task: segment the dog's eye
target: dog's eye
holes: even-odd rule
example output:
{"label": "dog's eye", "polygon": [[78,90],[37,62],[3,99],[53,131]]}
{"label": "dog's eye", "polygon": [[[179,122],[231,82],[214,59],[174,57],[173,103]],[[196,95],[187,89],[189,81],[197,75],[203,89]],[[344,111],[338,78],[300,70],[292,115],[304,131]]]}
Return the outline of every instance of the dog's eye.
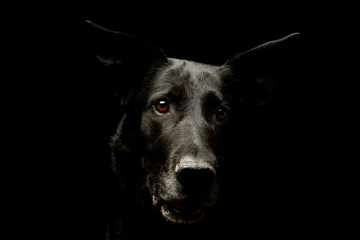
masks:
{"label": "dog's eye", "polygon": [[216,118],[220,121],[224,121],[228,116],[228,109],[225,107],[221,107],[217,110],[216,114]]}
{"label": "dog's eye", "polygon": [[165,113],[169,111],[169,103],[167,99],[166,98],[162,98],[157,100],[156,100],[154,104],[154,107],[157,112],[161,113]]}

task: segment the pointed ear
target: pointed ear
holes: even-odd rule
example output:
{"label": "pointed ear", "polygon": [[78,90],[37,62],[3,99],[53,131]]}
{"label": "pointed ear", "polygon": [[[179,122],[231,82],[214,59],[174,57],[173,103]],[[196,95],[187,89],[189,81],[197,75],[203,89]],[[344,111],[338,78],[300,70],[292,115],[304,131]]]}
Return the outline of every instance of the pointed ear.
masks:
{"label": "pointed ear", "polygon": [[240,93],[242,100],[249,102],[257,106],[265,106],[272,96],[273,92],[281,81],[285,78],[299,58],[300,54],[300,33],[293,33],[277,40],[268,42],[236,55],[223,65],[226,69],[230,69],[231,74],[238,80]]}
{"label": "pointed ear", "polygon": [[124,65],[136,68],[138,70],[143,67],[147,67],[155,61],[168,61],[162,49],[156,46],[152,45],[149,41],[127,34],[107,29],[92,22],[87,20],[86,22],[89,30],[91,40],[98,60],[105,65]]}

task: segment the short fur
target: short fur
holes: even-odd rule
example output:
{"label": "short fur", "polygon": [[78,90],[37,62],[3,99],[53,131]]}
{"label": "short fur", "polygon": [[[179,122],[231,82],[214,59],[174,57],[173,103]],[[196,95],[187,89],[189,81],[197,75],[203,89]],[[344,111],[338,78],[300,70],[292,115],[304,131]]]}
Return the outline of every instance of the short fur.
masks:
{"label": "short fur", "polygon": [[116,131],[110,140],[112,170],[117,187],[118,198],[108,225],[106,240],[131,239],[219,239],[229,239],[239,236],[248,239],[254,236],[255,222],[251,206],[252,199],[243,188],[243,174],[240,162],[251,154],[252,145],[257,140],[252,131],[257,113],[266,108],[271,102],[278,86],[286,76],[296,55],[299,34],[295,33],[278,40],[272,41],[236,55],[221,66],[217,66],[185,60],[167,57],[161,49],[144,40],[125,34],[103,28],[88,21],[97,57],[107,68],[116,73],[125,71],[133,77],[122,84],[117,93],[122,103],[122,115]]}

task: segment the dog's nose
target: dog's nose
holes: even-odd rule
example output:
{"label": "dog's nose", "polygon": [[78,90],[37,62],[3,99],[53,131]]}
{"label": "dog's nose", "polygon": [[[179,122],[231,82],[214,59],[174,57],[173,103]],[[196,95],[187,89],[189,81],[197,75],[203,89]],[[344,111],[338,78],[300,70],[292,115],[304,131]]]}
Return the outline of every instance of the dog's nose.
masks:
{"label": "dog's nose", "polygon": [[191,157],[187,157],[181,160],[180,163],[176,165],[175,170],[177,179],[184,185],[191,187],[202,186],[206,185],[211,184],[216,175],[216,171],[210,163],[203,161]]}

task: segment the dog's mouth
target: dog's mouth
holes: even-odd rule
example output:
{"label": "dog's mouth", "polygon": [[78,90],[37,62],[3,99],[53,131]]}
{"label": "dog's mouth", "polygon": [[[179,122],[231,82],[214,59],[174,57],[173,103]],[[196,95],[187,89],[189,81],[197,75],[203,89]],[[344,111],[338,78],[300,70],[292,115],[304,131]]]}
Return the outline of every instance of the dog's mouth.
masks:
{"label": "dog's mouth", "polygon": [[176,200],[168,201],[170,200],[165,200],[156,194],[151,197],[153,197],[153,205],[159,207],[162,215],[165,219],[171,221],[175,223],[181,223],[188,224],[196,222],[203,218],[204,214],[204,209],[212,204],[207,204],[197,200],[188,199],[184,200]]}
{"label": "dog's mouth", "polygon": [[203,217],[205,205],[202,203],[194,201],[188,200],[169,202],[171,201],[160,200],[158,203],[160,207],[162,215],[167,219],[173,222],[178,223],[193,223],[198,221]]}
{"label": "dog's mouth", "polygon": [[214,205],[216,201],[217,194],[216,189],[212,191],[203,189],[195,192],[193,191],[186,191],[185,189],[181,189],[176,192],[173,188],[170,193],[160,188],[156,181],[149,182],[151,195],[152,199],[152,205],[160,210],[161,214],[165,219],[175,223],[185,224],[189,224],[197,222],[204,217],[204,212],[208,210],[208,208]]}

